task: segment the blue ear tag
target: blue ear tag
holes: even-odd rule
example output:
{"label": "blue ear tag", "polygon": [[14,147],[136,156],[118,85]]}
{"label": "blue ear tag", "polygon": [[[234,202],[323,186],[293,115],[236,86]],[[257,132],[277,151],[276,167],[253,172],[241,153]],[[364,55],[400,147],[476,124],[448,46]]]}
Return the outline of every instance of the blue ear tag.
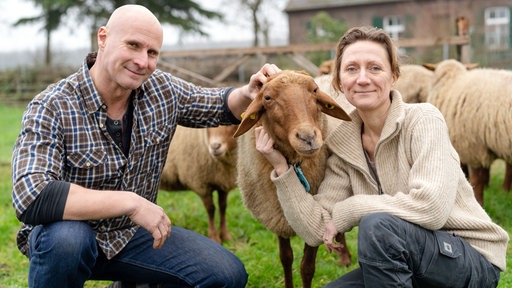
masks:
{"label": "blue ear tag", "polygon": [[307,193],[308,192],[310,191],[310,186],[302,170],[299,165],[300,164],[293,164],[293,165],[295,172],[299,179],[301,183],[304,187]]}

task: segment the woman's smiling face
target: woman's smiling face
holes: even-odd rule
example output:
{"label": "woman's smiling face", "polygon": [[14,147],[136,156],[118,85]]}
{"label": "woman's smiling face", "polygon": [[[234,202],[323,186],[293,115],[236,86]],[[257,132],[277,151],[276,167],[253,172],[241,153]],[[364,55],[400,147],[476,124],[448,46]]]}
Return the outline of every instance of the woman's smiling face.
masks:
{"label": "woman's smiling face", "polygon": [[385,48],[380,44],[372,41],[362,40],[349,45],[346,47],[341,60],[339,74],[341,87],[348,101],[360,111],[371,111],[389,105],[390,97],[390,92],[395,79],[391,69],[391,65]]}

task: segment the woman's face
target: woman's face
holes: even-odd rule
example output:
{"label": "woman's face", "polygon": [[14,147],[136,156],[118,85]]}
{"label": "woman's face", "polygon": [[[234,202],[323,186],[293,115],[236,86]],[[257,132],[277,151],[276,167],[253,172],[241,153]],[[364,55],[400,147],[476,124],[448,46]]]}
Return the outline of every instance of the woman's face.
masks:
{"label": "woman's face", "polygon": [[356,42],[347,46],[342,56],[339,75],[341,87],[348,101],[360,111],[367,112],[377,110],[382,107],[388,107],[390,100],[390,91],[395,80],[392,72],[390,62],[386,50],[381,44],[371,41],[365,41]]}

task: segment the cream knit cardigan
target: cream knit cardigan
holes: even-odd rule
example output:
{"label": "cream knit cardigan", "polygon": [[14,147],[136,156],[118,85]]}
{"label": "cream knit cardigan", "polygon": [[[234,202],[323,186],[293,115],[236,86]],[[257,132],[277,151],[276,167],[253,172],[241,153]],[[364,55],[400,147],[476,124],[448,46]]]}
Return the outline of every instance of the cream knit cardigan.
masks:
{"label": "cream knit cardigan", "polygon": [[363,152],[361,138],[362,120],[354,109],[351,114],[352,121],[342,122],[325,141],[332,154],[328,160],[325,176],[316,196],[308,194],[291,168],[277,178],[274,170],[270,176],[277,189],[278,197],[286,218],[297,234],[310,245],[315,246],[321,245],[327,219],[332,219],[339,232],[346,232],[357,226],[362,216],[378,212],[386,212],[431,230],[447,230],[465,239],[492,263],[504,271],[506,267],[506,253],[509,237],[506,231],[493,222],[474,197],[473,190],[462,171],[458,155],[451,144],[443,116],[433,105],[425,103],[417,104],[405,104],[397,91],[391,91],[392,103],[382,133],[375,150],[375,162],[383,193],[379,195],[377,183],[372,177]]}

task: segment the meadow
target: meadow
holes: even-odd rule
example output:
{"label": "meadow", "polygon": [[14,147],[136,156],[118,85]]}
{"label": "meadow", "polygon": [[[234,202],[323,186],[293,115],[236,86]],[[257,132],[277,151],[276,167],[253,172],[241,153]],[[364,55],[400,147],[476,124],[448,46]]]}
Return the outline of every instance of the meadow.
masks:
{"label": "meadow", "polygon": [[[252,217],[249,211],[244,207],[239,191],[235,189],[229,195],[227,212],[228,226],[233,239],[223,245],[232,251],[243,261],[250,276],[247,287],[283,287],[283,275],[278,252],[277,239],[275,235],[268,231]],[[11,153],[14,142],[19,131],[23,108],[4,106],[0,105],[0,265],[0,288],[9,287],[27,287],[28,260],[18,251],[15,242],[16,234],[20,224],[14,214],[11,202]],[[207,235],[207,215],[200,198],[191,192],[161,192],[157,201],[166,211],[175,225],[184,227]],[[500,186],[503,179],[504,166],[502,161],[496,161],[492,168],[491,185],[485,190],[485,209],[494,220],[510,233],[512,232],[512,193],[500,191]],[[346,234],[347,242],[353,256],[353,264],[348,268],[337,266],[337,257],[333,254],[328,254],[323,246],[319,248],[316,264],[316,272],[313,281],[313,287],[321,287],[330,281],[357,267],[356,253],[357,249],[357,228]],[[297,237],[293,237],[292,242],[295,257],[294,268],[294,287],[301,287],[299,270],[303,246],[303,241]],[[509,244],[507,255],[507,266],[509,270],[501,274],[500,288],[512,287],[512,272],[510,266],[512,259],[512,249]],[[106,287],[110,283],[103,281],[88,281],[84,287]]]}

